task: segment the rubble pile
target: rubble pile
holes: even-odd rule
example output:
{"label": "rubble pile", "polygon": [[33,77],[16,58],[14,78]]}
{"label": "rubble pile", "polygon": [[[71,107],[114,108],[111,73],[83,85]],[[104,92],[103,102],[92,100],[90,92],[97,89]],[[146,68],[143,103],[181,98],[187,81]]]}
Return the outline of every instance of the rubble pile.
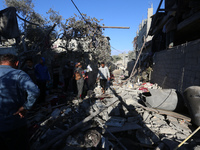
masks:
{"label": "rubble pile", "polygon": [[[114,149],[152,149],[161,150],[175,149],[177,145],[186,139],[191,134],[193,129],[190,118],[177,113],[153,108],[146,107],[142,101],[141,93],[145,92],[150,89],[161,89],[155,83],[155,85],[148,83],[143,84],[139,83],[135,84],[123,82],[120,76],[115,78],[115,81],[109,84],[106,94],[102,94],[98,83],[94,91],[89,91],[85,99],[81,100],[72,99],[69,95],[63,95],[61,91],[52,94],[44,105],[38,109],[34,109],[29,115],[29,125],[32,130],[30,138],[31,148],[32,150],[39,149],[59,149],[63,150],[78,149],[103,149],[107,150]],[[192,138],[179,149],[198,149],[198,138]]]}

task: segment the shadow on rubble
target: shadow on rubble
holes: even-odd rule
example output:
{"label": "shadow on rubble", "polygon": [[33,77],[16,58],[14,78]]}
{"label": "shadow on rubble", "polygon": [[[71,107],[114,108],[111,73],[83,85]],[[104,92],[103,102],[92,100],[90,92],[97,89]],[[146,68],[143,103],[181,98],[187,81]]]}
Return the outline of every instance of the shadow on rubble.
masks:
{"label": "shadow on rubble", "polygon": [[[143,121],[143,117],[136,111],[136,107],[132,105],[127,105],[126,103],[121,96],[117,94],[117,93],[113,88],[109,87],[109,88],[118,99],[119,99],[120,103],[110,112],[109,116],[111,116],[111,117],[107,122],[106,124],[109,125],[116,124],[112,126],[117,126],[120,128],[115,127],[111,127],[110,130],[114,132],[114,134],[119,140],[118,142],[116,141],[117,148],[115,147],[117,149],[128,149],[126,150],[133,149],[133,147],[138,150],[147,149],[155,149],[158,144],[158,139],[156,135],[149,129],[148,128]],[[148,134],[145,133],[149,132],[148,133]]]}
{"label": "shadow on rubble", "polygon": [[[151,114],[151,111],[145,111],[143,108],[136,105],[127,105],[123,93],[119,94],[111,87],[109,87],[115,97],[106,97],[105,95],[99,98],[95,98],[92,92],[88,94],[88,98],[84,99],[83,101],[74,99],[68,95],[66,97],[60,96],[54,99],[52,103],[56,106],[41,108],[40,113],[36,115],[36,119],[40,124],[40,125],[29,140],[32,142],[32,150],[38,149],[41,150],[54,150],[52,149],[61,150],[99,150],[103,149],[108,150],[112,149],[117,150],[125,149],[124,150],[134,149],[141,150],[159,148],[157,149],[168,150],[177,146],[179,144],[171,140],[165,139],[161,141],[159,136],[149,128],[148,120],[152,117],[154,121],[160,121],[161,126],[164,121],[166,116],[162,116]],[[62,91],[58,91],[60,94]],[[66,99],[68,100],[66,104]],[[46,119],[41,119],[43,117]]]}

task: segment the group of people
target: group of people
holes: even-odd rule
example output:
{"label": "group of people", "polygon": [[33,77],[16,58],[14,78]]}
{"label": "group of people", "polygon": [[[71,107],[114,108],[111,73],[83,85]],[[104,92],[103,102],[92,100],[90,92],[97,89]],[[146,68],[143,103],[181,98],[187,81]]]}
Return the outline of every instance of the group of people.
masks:
{"label": "group of people", "polygon": [[50,74],[48,68],[45,64],[45,58],[43,57],[41,57],[39,63],[35,65],[34,64],[32,59],[26,59],[26,67],[22,70],[27,73],[33,82],[37,85],[40,90],[40,94],[37,101],[38,103],[42,103],[45,102],[46,94],[46,85],[51,79]]}
{"label": "group of people", "polygon": [[[26,66],[23,70],[17,69],[19,62],[16,56],[11,54],[5,54],[0,56],[0,147],[5,150],[18,149],[25,150],[29,149],[28,147],[27,134],[27,129],[25,115],[28,110],[31,109],[36,101],[43,102],[45,101],[46,89],[46,84],[51,80],[48,68],[45,64],[45,59],[41,56],[39,63],[35,65],[34,64],[32,59],[26,59]],[[77,89],[77,98],[81,100],[84,84],[88,89],[88,77],[87,72],[93,70],[89,65],[86,72],[82,68],[82,64],[79,62],[74,65],[72,61],[68,61],[64,67],[62,71],[65,83],[65,90],[69,90],[71,86],[68,85],[73,84],[72,89],[73,90]],[[100,83],[102,87],[102,92],[105,93],[105,91],[107,80],[110,80],[110,74],[108,69],[102,61],[97,78],[100,79]],[[55,71],[53,74],[53,78],[58,78],[58,66],[55,62]],[[60,80],[54,79],[56,83],[55,83],[54,87]]]}

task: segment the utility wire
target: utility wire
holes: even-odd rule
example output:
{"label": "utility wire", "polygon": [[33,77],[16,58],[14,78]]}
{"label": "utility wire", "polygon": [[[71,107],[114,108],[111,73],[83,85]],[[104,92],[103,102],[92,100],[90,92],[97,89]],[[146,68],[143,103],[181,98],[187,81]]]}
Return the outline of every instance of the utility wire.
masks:
{"label": "utility wire", "polygon": [[81,16],[85,22],[87,22],[80,11],[76,5],[73,1],[74,0],[71,0],[71,1]]}
{"label": "utility wire", "polygon": [[122,51],[118,50],[115,48],[111,46],[111,48],[112,48],[117,51],[123,53]]}

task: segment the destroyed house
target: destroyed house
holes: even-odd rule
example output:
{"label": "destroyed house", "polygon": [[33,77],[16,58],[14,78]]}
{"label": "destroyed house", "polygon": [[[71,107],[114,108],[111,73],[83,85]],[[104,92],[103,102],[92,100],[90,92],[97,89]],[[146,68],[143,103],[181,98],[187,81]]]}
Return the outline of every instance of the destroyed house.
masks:
{"label": "destroyed house", "polygon": [[[153,54],[153,70],[152,75],[151,82],[158,83],[161,87],[166,88],[174,88],[182,92],[190,86],[200,86],[200,71],[199,67],[200,59],[200,30],[198,27],[200,24],[200,5],[200,1],[194,0],[161,0],[157,10],[152,18],[152,22],[149,34],[153,36],[151,49]],[[160,8],[164,5],[164,8]]]}
{"label": "destroyed house", "polygon": [[[191,41],[195,40],[200,38],[200,30],[198,27],[200,24],[200,1],[196,0],[164,0],[166,1],[161,0],[156,12],[152,17],[152,22],[151,27],[149,31],[149,35],[154,36],[153,40],[152,41],[153,44],[152,49],[153,52],[158,51],[185,43]],[[164,5],[164,9],[160,7]]]}

